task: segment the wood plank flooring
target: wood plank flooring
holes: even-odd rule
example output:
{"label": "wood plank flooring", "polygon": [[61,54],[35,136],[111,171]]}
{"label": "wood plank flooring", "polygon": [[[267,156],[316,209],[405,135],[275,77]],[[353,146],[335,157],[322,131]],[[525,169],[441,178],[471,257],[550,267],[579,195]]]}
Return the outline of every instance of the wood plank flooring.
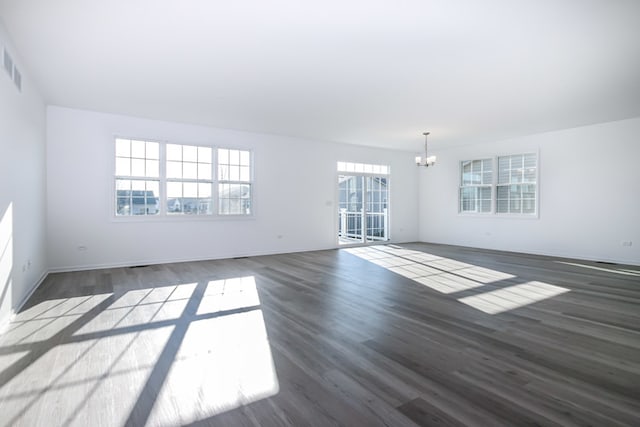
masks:
{"label": "wood plank flooring", "polygon": [[427,244],[411,243],[258,257],[50,274],[0,339],[0,426],[175,426],[179,425],[252,426],[640,426],[640,267],[617,265]]}

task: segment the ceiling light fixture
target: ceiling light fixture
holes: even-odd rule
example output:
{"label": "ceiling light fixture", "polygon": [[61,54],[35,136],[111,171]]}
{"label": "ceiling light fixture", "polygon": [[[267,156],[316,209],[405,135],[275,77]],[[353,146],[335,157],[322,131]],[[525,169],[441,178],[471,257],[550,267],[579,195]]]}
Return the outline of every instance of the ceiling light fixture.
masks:
{"label": "ceiling light fixture", "polygon": [[420,155],[415,157],[416,165],[419,166],[424,166],[426,167],[435,165],[436,160],[436,156],[428,156],[427,149],[427,138],[430,133],[431,132],[424,132],[423,134],[425,137],[424,158],[423,159]]}

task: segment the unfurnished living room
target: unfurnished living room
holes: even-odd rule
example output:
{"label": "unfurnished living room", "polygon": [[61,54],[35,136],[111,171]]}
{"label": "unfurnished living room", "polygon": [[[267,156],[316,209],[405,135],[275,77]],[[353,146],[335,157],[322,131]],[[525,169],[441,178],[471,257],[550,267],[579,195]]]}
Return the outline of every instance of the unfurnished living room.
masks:
{"label": "unfurnished living room", "polygon": [[627,0],[221,1],[217,0],[0,0],[0,426],[640,426],[640,0]]}

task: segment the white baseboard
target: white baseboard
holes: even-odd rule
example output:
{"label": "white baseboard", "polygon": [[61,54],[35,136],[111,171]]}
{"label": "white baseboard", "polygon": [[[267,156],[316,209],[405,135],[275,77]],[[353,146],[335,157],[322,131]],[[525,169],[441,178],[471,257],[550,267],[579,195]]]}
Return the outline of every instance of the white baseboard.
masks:
{"label": "white baseboard", "polygon": [[122,268],[143,265],[151,265],[175,263],[204,261],[228,259],[247,257],[265,256],[291,253],[306,252],[335,249],[338,246],[331,246],[329,247],[322,247],[310,249],[309,248],[289,249],[282,251],[260,251],[243,253],[229,254],[218,256],[190,257],[182,258],[160,259],[146,259],[131,261],[108,263],[55,267],[49,270],[50,273],[70,272],[114,268]]}

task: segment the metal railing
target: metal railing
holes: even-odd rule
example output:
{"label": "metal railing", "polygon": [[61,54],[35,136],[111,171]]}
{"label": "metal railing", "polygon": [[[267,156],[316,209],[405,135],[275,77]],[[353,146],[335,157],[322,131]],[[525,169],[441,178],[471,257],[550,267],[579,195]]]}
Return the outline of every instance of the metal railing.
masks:
{"label": "metal railing", "polygon": [[342,238],[360,240],[362,239],[363,230],[366,228],[366,232],[365,236],[367,241],[384,241],[388,240],[388,215],[386,207],[382,212],[368,212],[365,214],[361,211],[349,211],[345,208],[341,208],[338,212],[339,225],[338,236]]}

